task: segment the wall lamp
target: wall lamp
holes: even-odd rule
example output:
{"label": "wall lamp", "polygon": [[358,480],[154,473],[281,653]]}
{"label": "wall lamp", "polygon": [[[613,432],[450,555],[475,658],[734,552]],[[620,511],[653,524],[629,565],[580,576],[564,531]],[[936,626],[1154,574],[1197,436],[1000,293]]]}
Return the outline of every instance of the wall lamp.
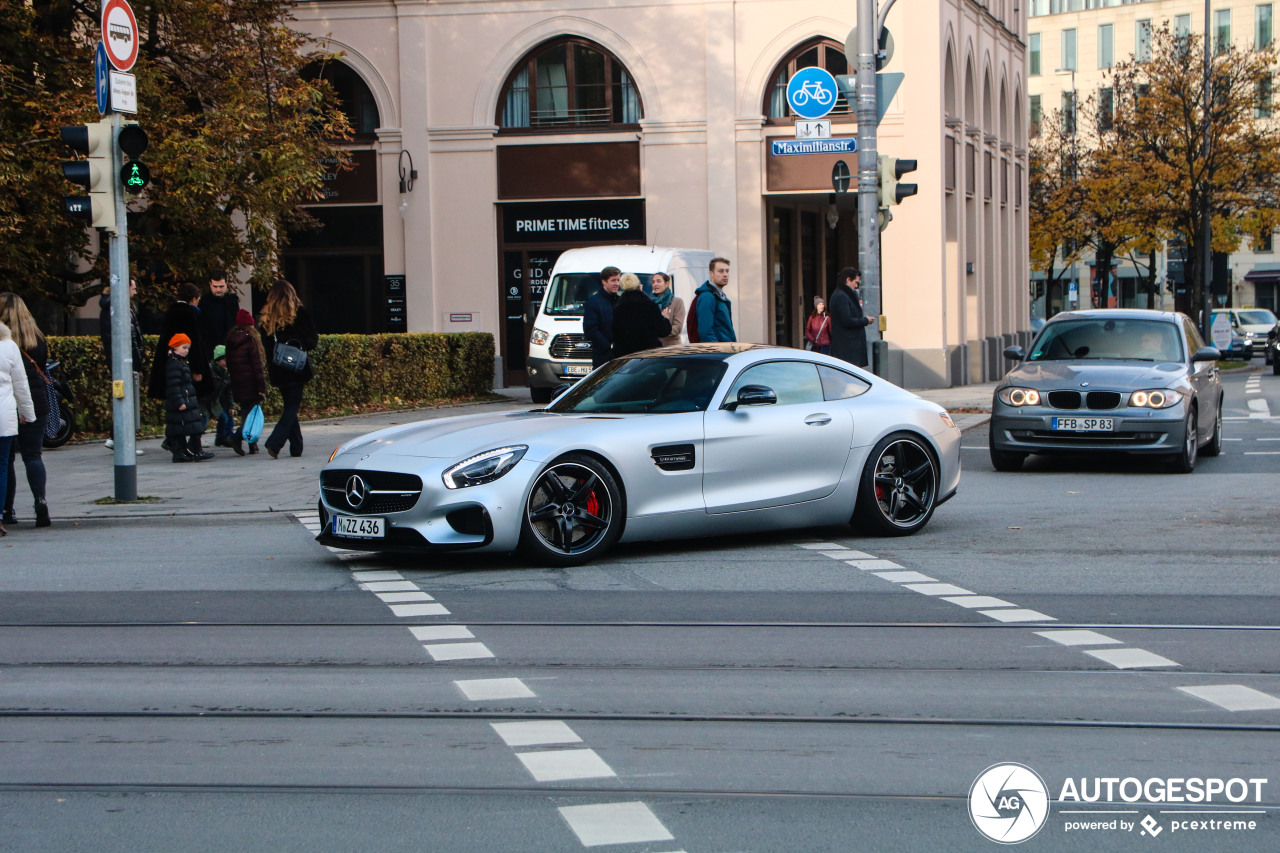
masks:
{"label": "wall lamp", "polygon": [[[413,162],[411,154],[408,150],[402,150],[399,155],[398,163],[399,185],[399,192],[402,194],[412,191],[414,183],[418,177],[418,173],[413,167]],[[406,158],[408,162],[407,169],[405,164]]]}

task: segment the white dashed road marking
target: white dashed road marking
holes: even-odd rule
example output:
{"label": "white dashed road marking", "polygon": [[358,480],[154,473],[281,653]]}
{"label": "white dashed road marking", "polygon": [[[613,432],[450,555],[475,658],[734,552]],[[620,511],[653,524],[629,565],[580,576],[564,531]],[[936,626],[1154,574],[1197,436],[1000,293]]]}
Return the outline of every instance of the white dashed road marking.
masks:
{"label": "white dashed road marking", "polygon": [[915,571],[896,571],[894,572],[875,572],[876,576],[895,583],[918,582],[927,582],[936,581],[936,579]]}
{"label": "white dashed road marking", "polygon": [[1178,667],[1180,664],[1156,654],[1141,649],[1131,648],[1084,650],[1085,654],[1095,657],[1120,669],[1160,667]]}
{"label": "white dashed road marking", "polygon": [[426,641],[456,639],[474,639],[474,635],[467,627],[458,625],[445,625],[443,626],[414,626],[409,628],[411,632],[419,641]]}
{"label": "white dashed road marking", "polygon": [[389,608],[393,614],[398,617],[431,616],[450,615],[450,611],[438,603],[430,604],[408,604],[390,605]]}
{"label": "white dashed road marking", "polygon": [[1241,685],[1182,686],[1177,689],[1233,712],[1242,711],[1273,710],[1280,709],[1280,699],[1260,691]]}
{"label": "white dashed road marking", "polygon": [[970,609],[976,608],[1015,607],[1013,603],[989,596],[971,595],[944,597],[943,600]]}
{"label": "white dashed road marking", "polygon": [[514,747],[574,743],[581,743],[581,738],[562,721],[546,720],[491,723],[492,727],[508,746]]}
{"label": "white dashed road marking", "polygon": [[629,844],[670,840],[674,837],[643,802],[631,802],[559,807],[559,812],[585,847],[606,845]]}
{"label": "white dashed road marking", "polygon": [[518,678],[493,678],[493,679],[459,680],[453,682],[466,698],[474,701],[503,700],[523,698],[535,698],[536,694]]}
{"label": "white dashed road marking", "polygon": [[616,777],[616,774],[593,749],[574,749],[517,753],[519,759],[536,781],[543,782]]}
{"label": "white dashed road marking", "polygon": [[1090,630],[1074,629],[1070,630],[1046,631],[1035,632],[1040,636],[1066,646],[1121,644],[1120,641]]}
{"label": "white dashed road marking", "polygon": [[383,581],[379,582],[360,583],[359,586],[361,590],[372,592],[418,591],[417,585],[408,581]]}
{"label": "white dashed road marking", "polygon": [[948,583],[909,583],[901,585],[905,588],[925,595],[934,596],[963,596],[972,595],[970,591]]}
{"label": "white dashed road marking", "polygon": [[435,661],[462,660],[470,659],[493,658],[495,654],[482,643],[471,643],[428,644],[423,647]]}
{"label": "white dashed road marking", "polygon": [[1054,618],[1033,610],[1022,608],[1014,609],[988,610],[977,611],[983,614],[1004,623],[1021,622],[1058,621]]}

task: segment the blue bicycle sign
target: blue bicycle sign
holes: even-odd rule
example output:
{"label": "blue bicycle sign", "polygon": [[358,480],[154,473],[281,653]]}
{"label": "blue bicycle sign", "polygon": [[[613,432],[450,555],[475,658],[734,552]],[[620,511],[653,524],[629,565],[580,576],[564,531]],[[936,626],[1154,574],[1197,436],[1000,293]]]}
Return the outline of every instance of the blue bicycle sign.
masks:
{"label": "blue bicycle sign", "polygon": [[827,70],[817,67],[808,67],[800,70],[790,78],[787,88],[787,100],[793,112],[798,116],[805,119],[818,119],[828,114],[836,104],[838,93],[835,79]]}

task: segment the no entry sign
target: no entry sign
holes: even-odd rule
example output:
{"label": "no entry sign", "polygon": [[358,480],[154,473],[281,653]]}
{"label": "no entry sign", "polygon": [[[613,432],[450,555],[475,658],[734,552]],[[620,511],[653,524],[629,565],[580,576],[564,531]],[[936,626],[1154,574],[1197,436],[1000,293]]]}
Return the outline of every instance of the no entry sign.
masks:
{"label": "no entry sign", "polygon": [[129,71],[135,63],[138,53],[138,28],[136,18],[133,11],[126,0],[105,0],[102,7],[101,27],[102,31],[102,42],[106,49],[107,58],[116,69],[123,72]]}

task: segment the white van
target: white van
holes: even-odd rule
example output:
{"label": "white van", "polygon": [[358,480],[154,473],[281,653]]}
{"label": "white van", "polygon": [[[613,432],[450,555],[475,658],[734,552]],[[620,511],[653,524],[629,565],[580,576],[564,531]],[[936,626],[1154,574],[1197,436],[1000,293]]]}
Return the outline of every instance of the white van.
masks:
{"label": "white van", "polygon": [[694,291],[707,279],[710,261],[715,255],[712,251],[627,245],[570,249],[559,256],[535,318],[526,362],[532,399],[536,404],[549,402],[556,388],[576,381],[592,371],[591,345],[583,333],[583,311],[586,301],[602,289],[600,271],[609,265],[637,275],[646,293],[651,293],[650,280],[653,273],[663,272],[671,276],[676,295],[690,307]]}

